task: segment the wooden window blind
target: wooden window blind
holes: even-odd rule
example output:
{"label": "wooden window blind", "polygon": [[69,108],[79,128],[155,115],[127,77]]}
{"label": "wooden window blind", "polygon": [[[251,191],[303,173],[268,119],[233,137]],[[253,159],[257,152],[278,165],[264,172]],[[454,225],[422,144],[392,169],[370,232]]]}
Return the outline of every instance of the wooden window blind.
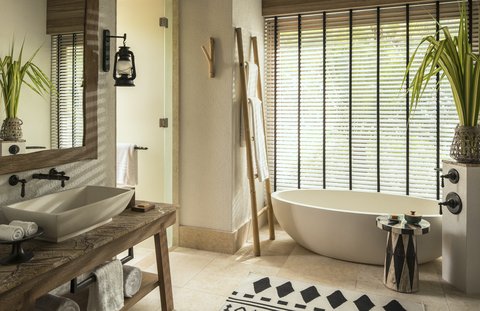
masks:
{"label": "wooden window blind", "polygon": [[[406,91],[414,73],[408,77],[407,85],[400,89],[408,61],[423,36],[436,33],[440,24],[449,27],[453,34],[457,31],[459,15],[459,1],[430,1],[414,4],[407,3],[403,5],[269,17],[265,21],[267,136],[269,162],[275,190],[298,188],[321,188],[384,192],[440,199],[439,173],[433,169],[440,166],[441,159],[449,158],[449,148],[458,120],[447,79],[437,85],[431,82],[409,123],[409,99]],[[471,1],[469,6],[472,29],[478,27],[478,1]],[[471,31],[474,48],[478,53],[478,31]]]}
{"label": "wooden window blind", "polygon": [[85,16],[86,4],[85,0],[47,0],[47,15],[46,28],[47,34],[58,34],[79,32],[83,32],[85,25]]}
{"label": "wooden window blind", "polygon": [[51,52],[51,78],[56,88],[56,92],[52,92],[51,101],[51,134],[52,148],[70,148],[83,146],[84,124],[83,78],[84,40],[83,33],[52,35]]}

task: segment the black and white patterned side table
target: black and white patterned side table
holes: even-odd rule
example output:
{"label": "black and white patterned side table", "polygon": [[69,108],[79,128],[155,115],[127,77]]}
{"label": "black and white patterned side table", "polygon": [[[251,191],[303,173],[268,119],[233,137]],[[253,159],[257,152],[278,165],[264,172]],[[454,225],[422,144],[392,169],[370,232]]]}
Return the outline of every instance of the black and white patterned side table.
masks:
{"label": "black and white patterned side table", "polygon": [[387,216],[380,216],[376,218],[377,227],[388,232],[384,270],[384,281],[385,286],[396,291],[406,293],[418,292],[419,280],[417,255],[416,242],[416,236],[425,234],[429,232],[430,224],[427,220],[422,220],[417,224],[408,224],[402,217],[397,221],[390,221]]}

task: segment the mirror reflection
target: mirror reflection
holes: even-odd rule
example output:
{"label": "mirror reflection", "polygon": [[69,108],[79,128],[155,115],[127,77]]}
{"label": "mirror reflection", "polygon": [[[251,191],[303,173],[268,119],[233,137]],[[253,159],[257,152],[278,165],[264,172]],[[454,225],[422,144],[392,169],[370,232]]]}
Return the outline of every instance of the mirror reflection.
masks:
{"label": "mirror reflection", "polygon": [[84,0],[65,1],[55,0],[0,0],[2,5],[0,16],[0,57],[4,72],[15,72],[7,64],[8,57],[12,52],[12,42],[15,49],[11,60],[14,65],[22,49],[21,67],[34,55],[30,72],[25,75],[18,98],[18,107],[13,107],[8,85],[13,83],[4,78],[8,83],[0,83],[1,96],[0,122],[3,122],[0,134],[0,156],[35,152],[50,149],[61,149],[84,146],[84,93],[83,89],[84,51]]}

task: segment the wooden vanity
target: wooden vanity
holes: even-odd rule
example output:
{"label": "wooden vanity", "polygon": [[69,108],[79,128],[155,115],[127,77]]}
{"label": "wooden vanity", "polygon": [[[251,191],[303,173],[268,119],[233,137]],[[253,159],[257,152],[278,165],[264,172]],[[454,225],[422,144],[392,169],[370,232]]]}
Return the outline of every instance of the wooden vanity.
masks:
{"label": "wooden vanity", "polygon": [[[162,310],[173,311],[173,301],[166,232],[166,228],[174,224],[176,219],[175,206],[168,204],[157,204],[155,209],[145,213],[133,212],[127,209],[108,223],[91,231],[60,243],[54,243],[37,240],[28,241],[23,245],[25,250],[31,250],[35,253],[32,260],[23,264],[8,266],[0,266],[0,309],[4,311],[3,306],[8,306],[8,310],[17,310],[28,311],[33,310],[36,299],[81,274],[89,272],[120,253],[154,235],[157,267],[158,274],[143,272],[143,278],[142,285],[139,291],[134,297],[125,299],[125,307],[121,310],[127,310],[155,288],[159,287]],[[0,258],[10,254],[10,246],[0,245]]]}

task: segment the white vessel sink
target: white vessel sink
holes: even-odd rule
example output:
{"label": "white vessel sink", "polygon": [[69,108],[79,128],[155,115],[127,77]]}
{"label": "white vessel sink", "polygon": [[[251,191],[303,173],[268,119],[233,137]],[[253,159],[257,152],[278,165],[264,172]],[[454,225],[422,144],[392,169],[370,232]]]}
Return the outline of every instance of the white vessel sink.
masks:
{"label": "white vessel sink", "polygon": [[127,206],[133,195],[133,190],[99,186],[85,186],[47,195],[2,207],[0,207],[5,217],[9,222],[13,220],[33,221],[43,228],[45,232],[41,239],[56,242],[60,242],[93,229],[110,221],[115,216],[121,213]]}

